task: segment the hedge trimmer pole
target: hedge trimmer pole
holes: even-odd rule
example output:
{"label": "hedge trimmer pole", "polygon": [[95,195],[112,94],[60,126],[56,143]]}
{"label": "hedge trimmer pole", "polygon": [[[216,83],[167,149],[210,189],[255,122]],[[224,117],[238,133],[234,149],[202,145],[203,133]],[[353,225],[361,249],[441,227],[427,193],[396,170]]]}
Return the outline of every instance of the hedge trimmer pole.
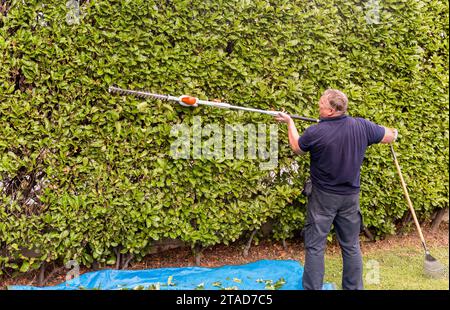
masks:
{"label": "hedge trimmer pole", "polygon": [[[237,106],[222,102],[217,102],[211,101],[201,100],[195,97],[184,95],[178,97],[167,95],[155,94],[143,91],[128,90],[112,86],[109,86],[109,93],[117,93],[123,95],[132,95],[137,97],[158,99],[162,100],[178,102],[180,105],[185,106],[197,107],[199,105],[203,105],[221,108],[239,110],[260,113],[269,115],[273,116],[277,116],[280,112],[276,111],[271,111],[252,108]],[[297,119],[305,121],[314,122],[319,122],[319,119],[310,118],[297,115],[290,115],[292,119]]]}

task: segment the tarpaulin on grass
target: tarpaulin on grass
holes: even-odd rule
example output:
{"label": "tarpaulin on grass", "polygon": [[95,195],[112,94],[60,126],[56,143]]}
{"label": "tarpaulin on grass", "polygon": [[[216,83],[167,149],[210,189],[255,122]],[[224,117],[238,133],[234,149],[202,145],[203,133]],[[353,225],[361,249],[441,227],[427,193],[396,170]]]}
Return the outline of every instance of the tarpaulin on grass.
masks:
{"label": "tarpaulin on grass", "polygon": [[[303,290],[302,283],[303,267],[298,261],[290,260],[262,260],[244,265],[231,265],[213,268],[197,267],[164,268],[141,270],[105,270],[86,273],[78,277],[55,286],[40,287],[28,286],[8,286],[9,290],[62,290],[95,289],[107,290],[132,289],[189,290],[201,289],[212,290],[228,289],[249,290],[263,290],[270,289],[293,290]],[[334,289],[333,284],[327,283],[322,287],[326,290]]]}

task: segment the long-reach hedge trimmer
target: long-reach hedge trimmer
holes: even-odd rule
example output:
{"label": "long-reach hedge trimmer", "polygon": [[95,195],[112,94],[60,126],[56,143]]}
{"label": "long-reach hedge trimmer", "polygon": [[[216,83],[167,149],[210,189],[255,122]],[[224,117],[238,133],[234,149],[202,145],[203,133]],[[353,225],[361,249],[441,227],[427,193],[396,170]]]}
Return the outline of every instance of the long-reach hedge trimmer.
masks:
{"label": "long-reach hedge trimmer", "polygon": [[[217,102],[211,101],[201,100],[195,97],[184,95],[178,97],[167,95],[155,94],[143,91],[129,90],[120,88],[113,86],[109,86],[109,93],[117,93],[123,95],[132,95],[137,97],[146,98],[150,98],[178,102],[180,105],[190,107],[196,107],[199,105],[203,105],[215,107],[228,109],[241,110],[250,112],[254,112],[271,115],[272,116],[277,116],[279,112],[277,111],[271,111],[252,108],[246,107],[237,106],[222,102]],[[314,122],[319,122],[319,119],[310,118],[297,115],[290,115],[292,119],[297,119],[305,121]]]}

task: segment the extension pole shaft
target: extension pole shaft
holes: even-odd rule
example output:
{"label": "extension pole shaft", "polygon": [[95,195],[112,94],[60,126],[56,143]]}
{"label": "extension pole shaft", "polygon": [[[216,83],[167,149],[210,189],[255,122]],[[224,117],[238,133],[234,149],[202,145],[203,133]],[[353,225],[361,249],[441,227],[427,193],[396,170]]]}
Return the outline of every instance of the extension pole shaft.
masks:
{"label": "extension pole shaft", "polygon": [[[229,105],[228,108],[231,109],[247,111],[251,112],[255,112],[269,115],[273,116],[277,116],[279,112],[275,111],[270,111],[258,109],[244,107]],[[296,115],[289,115],[294,119],[298,119],[311,122],[319,122],[319,120],[318,119],[310,118],[305,117]],[[201,104],[201,102],[198,103]]]}

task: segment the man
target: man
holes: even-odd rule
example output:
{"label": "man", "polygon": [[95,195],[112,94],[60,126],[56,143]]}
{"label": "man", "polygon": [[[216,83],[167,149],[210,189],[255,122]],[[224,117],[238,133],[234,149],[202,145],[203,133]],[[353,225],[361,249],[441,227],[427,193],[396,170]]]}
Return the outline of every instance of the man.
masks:
{"label": "man", "polygon": [[343,258],[343,268],[342,289],[363,289],[362,270],[362,260],[359,243],[359,237],[362,221],[359,204],[360,178],[360,169],[366,149],[370,145],[376,143],[391,143],[397,139],[397,130],[380,126],[362,118],[352,118],[346,114],[348,101],[346,95],[338,90],[329,89],[324,92],[319,101],[319,108],[320,122],[307,128],[302,136],[300,137],[293,121],[288,114],[282,113],[275,117],[277,121],[287,123],[289,143],[294,152],[301,155],[310,152],[310,173],[312,184],[312,191],[308,199],[306,221],[304,231],[304,239],[306,252],[303,279],[303,289],[322,290],[324,271],[324,253],[327,237],[333,223],[341,249]]}

